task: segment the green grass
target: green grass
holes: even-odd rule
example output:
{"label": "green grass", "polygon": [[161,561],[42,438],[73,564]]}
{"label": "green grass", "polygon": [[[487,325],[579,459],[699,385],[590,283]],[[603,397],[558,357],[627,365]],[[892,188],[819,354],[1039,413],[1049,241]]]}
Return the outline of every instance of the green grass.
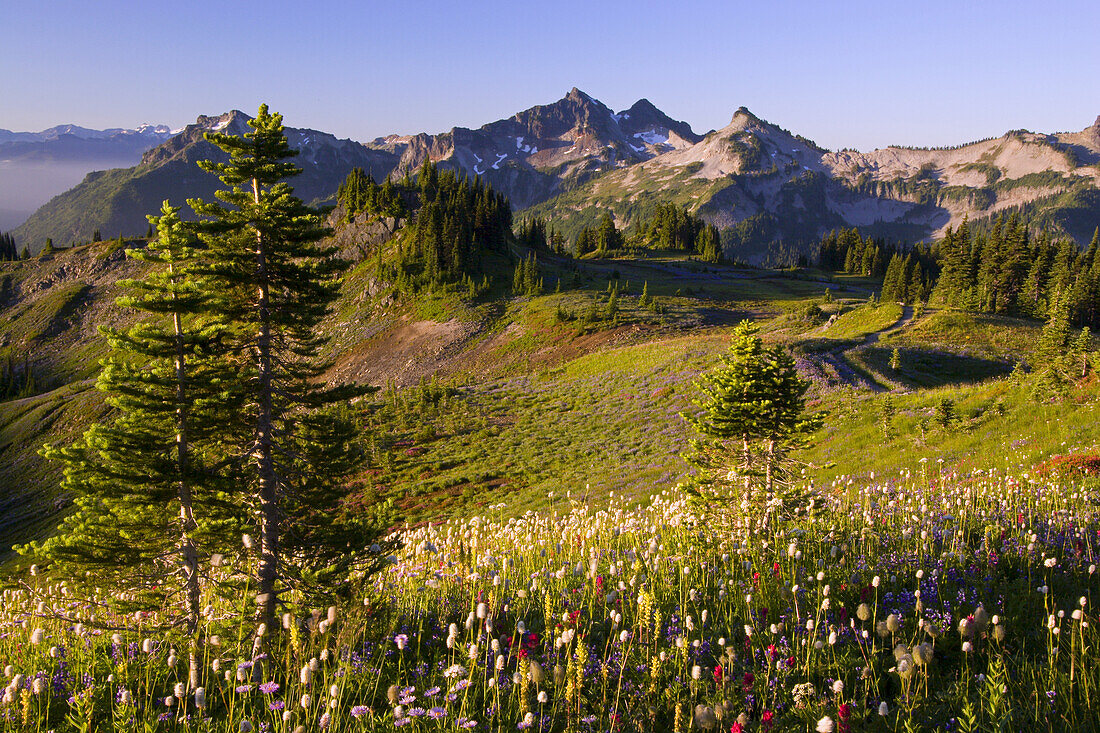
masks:
{"label": "green grass", "polygon": [[899,367],[894,370],[890,365],[893,358],[893,348],[879,345],[859,350],[853,354],[852,358],[867,369],[883,375],[909,389],[928,388],[961,383],[971,383],[1008,375],[1013,369],[1012,363],[1005,360],[993,359],[953,352],[946,349],[898,347]]}
{"label": "green grass", "polygon": [[937,348],[943,345],[950,345],[956,351],[965,351],[976,356],[992,359],[1015,359],[1033,352],[1043,325],[1038,321],[964,312],[945,309],[929,312],[917,319],[907,328],[895,334],[885,336],[882,340],[883,345],[910,346],[918,348]]}
{"label": "green grass", "polygon": [[[942,461],[953,470],[966,471],[973,468],[1008,465],[1025,471],[1035,464],[1056,454],[1094,451],[1099,444],[1095,430],[1097,389],[1092,385],[1065,401],[1042,401],[1033,396],[1031,386],[1024,380],[1001,378],[979,384],[928,389],[892,396],[897,413],[889,428],[889,438],[885,438],[881,422],[883,395],[828,396],[820,404],[830,412],[817,446],[803,457],[813,465],[829,467],[815,475],[826,481],[841,475],[867,476],[872,470],[881,476],[915,464],[923,457]],[[943,399],[951,399],[960,418],[946,428],[937,423],[937,408]]]}
{"label": "green grass", "polygon": [[820,332],[826,338],[842,340],[849,339],[857,339],[871,333],[881,331],[891,326],[902,317],[902,307],[895,303],[880,303],[875,305],[864,305],[845,312],[832,324]]}
{"label": "green grass", "polygon": [[0,549],[0,565],[11,560],[10,545],[41,538],[51,532],[68,507],[70,498],[59,494],[60,467],[48,462],[36,453],[45,442],[67,441],[104,415],[106,410],[101,397],[90,385],[77,383],[65,386],[48,393],[0,404],[0,485],[7,487],[0,494],[0,535],[4,541]]}

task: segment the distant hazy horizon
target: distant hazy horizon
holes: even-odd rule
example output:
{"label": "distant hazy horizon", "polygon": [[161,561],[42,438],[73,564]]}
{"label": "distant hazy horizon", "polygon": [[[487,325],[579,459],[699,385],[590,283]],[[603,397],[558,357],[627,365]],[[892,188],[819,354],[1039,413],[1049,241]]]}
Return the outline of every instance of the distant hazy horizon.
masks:
{"label": "distant hazy horizon", "polygon": [[724,126],[739,106],[831,149],[954,145],[1020,128],[1049,132],[1083,129],[1100,114],[1100,46],[1086,33],[1100,22],[1100,4],[1076,0],[1048,3],[1039,10],[1023,1],[901,4],[874,2],[778,2],[768,5],[711,0],[672,5],[641,2],[518,4],[497,1],[456,4],[418,0],[397,4],[318,1],[308,5],[272,0],[257,17],[254,6],[203,1],[166,5],[109,0],[92,5],[12,3],[5,11],[6,41],[0,47],[1,128],[32,132],[67,122],[93,128],[132,127],[148,122],[180,128],[202,114],[218,114],[234,108],[253,113],[261,101],[284,114],[288,126],[315,128],[364,142],[386,134],[438,133],[454,126],[476,127],[535,105],[556,101],[574,85],[618,111],[642,97],[701,132]]}

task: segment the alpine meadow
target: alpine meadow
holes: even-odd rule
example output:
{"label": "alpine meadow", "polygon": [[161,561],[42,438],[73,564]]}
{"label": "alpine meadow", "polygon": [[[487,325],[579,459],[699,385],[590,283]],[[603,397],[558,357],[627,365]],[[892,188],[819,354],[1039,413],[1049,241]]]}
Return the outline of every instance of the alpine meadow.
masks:
{"label": "alpine meadow", "polygon": [[377,137],[365,144],[307,127],[290,127],[264,103],[253,116],[233,109],[181,127],[94,130],[69,124],[35,133],[0,131],[0,184],[13,175],[30,197],[40,168],[60,182],[64,166],[83,164],[83,179],[37,198],[0,241],[0,730],[24,733],[352,733],[390,730],[560,733],[1100,731],[1100,420],[1100,121],[1074,133],[1021,131],[954,146],[830,150],[739,107],[726,126],[701,135],[645,98],[618,112],[576,87],[563,97],[473,129]]}

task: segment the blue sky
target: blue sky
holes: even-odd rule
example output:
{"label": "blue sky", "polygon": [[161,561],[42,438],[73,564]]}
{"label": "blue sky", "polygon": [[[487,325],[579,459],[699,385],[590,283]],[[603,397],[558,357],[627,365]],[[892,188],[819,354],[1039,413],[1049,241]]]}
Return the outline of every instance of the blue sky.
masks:
{"label": "blue sky", "polygon": [[317,128],[362,141],[390,133],[440,132],[456,125],[475,127],[536,104],[553,102],[575,85],[619,111],[643,96],[700,132],[724,126],[738,106],[831,148],[955,144],[1023,128],[1046,132],[1082,129],[1100,115],[1100,3],[1080,1],[1028,2],[759,1],[641,2],[529,2],[392,0],[388,2],[190,0],[173,3],[0,0],[0,128],[34,131],[64,122],[99,128],[154,122],[177,126],[236,107],[250,113],[265,101],[292,126]]}

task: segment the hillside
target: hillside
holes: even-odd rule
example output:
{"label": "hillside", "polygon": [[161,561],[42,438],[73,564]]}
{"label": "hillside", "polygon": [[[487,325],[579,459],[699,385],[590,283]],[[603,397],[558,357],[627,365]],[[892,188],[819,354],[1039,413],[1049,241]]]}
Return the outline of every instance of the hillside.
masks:
{"label": "hillside", "polygon": [[[681,456],[689,436],[680,412],[691,409],[692,380],[726,349],[730,327],[745,317],[761,323],[768,338],[793,347],[802,373],[814,381],[813,401],[833,412],[820,445],[808,458],[819,481],[845,473],[904,466],[931,450],[961,464],[980,462],[983,440],[1023,441],[1031,456],[1089,444],[1091,392],[1082,392],[1084,402],[1030,407],[1028,386],[1004,379],[1038,342],[1038,322],[929,309],[919,315],[895,305],[863,306],[877,281],[810,271],[794,273],[698,263],[678,256],[580,261],[538,252],[541,293],[517,296],[510,293],[511,267],[527,254],[520,247],[486,259],[490,290],[471,298],[459,286],[401,294],[377,269],[394,254],[393,223],[363,215],[346,224],[340,209],[330,217],[341,252],[355,261],[324,331],[331,336],[332,382],[354,381],[386,388],[362,413],[371,466],[350,487],[353,503],[391,496],[407,521],[466,514],[503,501],[513,510],[540,505],[551,490],[639,496],[674,483],[688,469]],[[0,358],[26,356],[36,393],[0,405],[0,483],[16,488],[3,496],[0,546],[46,533],[69,504],[57,491],[58,470],[35,453],[42,442],[67,439],[106,413],[92,382],[105,349],[96,327],[125,324],[134,316],[114,306],[117,280],[140,272],[114,243],[96,243],[16,263],[0,263]],[[898,394],[894,439],[882,442],[878,413],[885,392]],[[935,427],[936,408],[945,395],[957,401],[962,421],[949,431]],[[806,316],[813,305],[840,316],[831,324]],[[894,347],[903,355],[900,370],[888,365]]]}
{"label": "hillside", "polygon": [[[105,238],[141,235],[147,228],[146,214],[159,210],[164,199],[183,206],[187,198],[212,198],[220,183],[217,178],[200,170],[195,164],[201,160],[225,161],[224,155],[202,138],[205,131],[216,130],[239,135],[247,131],[248,116],[237,110],[214,117],[202,116],[180,133],[145,153],[137,166],[93,172],[74,188],[55,197],[13,232],[18,242],[37,252],[50,237],[58,244],[88,241],[97,228]],[[286,128],[290,144],[301,152],[295,162],[303,171],[294,184],[298,195],[306,201],[325,201],[333,196],[339,184],[353,168],[360,167],[382,178],[394,169],[398,157],[383,149],[370,148],[349,140],[340,140],[329,134],[307,129]]]}

